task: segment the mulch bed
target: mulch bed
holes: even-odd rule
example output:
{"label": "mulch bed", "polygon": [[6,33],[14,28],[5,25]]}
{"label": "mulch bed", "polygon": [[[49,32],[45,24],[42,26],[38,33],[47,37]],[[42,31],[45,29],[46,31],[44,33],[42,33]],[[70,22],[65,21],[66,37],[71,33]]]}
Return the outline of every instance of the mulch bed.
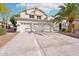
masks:
{"label": "mulch bed", "polygon": [[6,32],[17,32],[13,29],[15,28],[11,28],[6,30],[8,31]]}
{"label": "mulch bed", "polygon": [[59,33],[69,36],[76,38],[78,38],[79,40],[79,32],[72,33],[64,32],[59,32]]}

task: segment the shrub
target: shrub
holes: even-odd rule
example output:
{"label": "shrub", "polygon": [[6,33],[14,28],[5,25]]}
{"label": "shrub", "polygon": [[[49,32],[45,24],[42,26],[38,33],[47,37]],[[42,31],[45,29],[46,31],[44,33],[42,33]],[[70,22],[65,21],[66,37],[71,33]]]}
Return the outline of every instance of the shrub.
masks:
{"label": "shrub", "polygon": [[65,32],[67,30],[64,28],[60,31]]}
{"label": "shrub", "polygon": [[1,28],[0,31],[0,35],[4,35],[6,33],[6,29],[5,28]]}

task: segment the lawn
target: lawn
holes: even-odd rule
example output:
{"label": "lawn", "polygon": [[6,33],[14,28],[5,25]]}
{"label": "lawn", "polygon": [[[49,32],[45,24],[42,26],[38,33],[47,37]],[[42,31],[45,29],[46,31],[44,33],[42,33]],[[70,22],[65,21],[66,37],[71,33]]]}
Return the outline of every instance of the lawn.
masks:
{"label": "lawn", "polygon": [[0,36],[0,49],[2,47],[13,38],[16,34],[17,33],[7,33],[4,35]]}

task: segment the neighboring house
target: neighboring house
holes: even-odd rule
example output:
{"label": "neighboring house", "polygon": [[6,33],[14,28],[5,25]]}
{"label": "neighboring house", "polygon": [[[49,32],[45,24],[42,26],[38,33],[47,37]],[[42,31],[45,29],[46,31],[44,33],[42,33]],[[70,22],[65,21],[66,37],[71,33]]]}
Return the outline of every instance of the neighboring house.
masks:
{"label": "neighboring house", "polygon": [[41,10],[37,8],[29,8],[31,9],[27,9],[27,10],[20,13],[20,17],[14,17],[17,22],[17,32],[21,32],[32,31],[39,31],[37,32],[44,31],[49,32],[53,31],[53,25],[51,21],[49,20],[54,19],[52,17],[48,17],[48,15],[47,15]]}
{"label": "neighboring house", "polygon": [[12,23],[11,22],[7,22],[7,32],[16,32],[14,29],[14,27]]}
{"label": "neighboring house", "polygon": [[0,16],[0,30],[2,27],[2,18]]}
{"label": "neighboring house", "polygon": [[76,28],[74,29],[79,30],[79,19],[77,19],[74,21],[75,27]]}
{"label": "neighboring house", "polygon": [[7,26],[10,26],[12,29],[14,27],[12,23],[9,21],[7,22]]}
{"label": "neighboring house", "polygon": [[2,27],[2,21],[0,21],[0,30]]}

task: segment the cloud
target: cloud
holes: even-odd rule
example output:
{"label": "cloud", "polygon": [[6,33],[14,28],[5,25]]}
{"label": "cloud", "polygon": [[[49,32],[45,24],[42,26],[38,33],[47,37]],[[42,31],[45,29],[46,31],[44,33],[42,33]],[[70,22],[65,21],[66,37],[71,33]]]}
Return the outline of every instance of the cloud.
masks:
{"label": "cloud", "polygon": [[30,3],[26,5],[28,7],[26,8],[33,7],[38,7],[51,8],[57,8],[61,5],[62,5],[64,4],[54,3]]}
{"label": "cloud", "polygon": [[50,10],[51,11],[53,9],[43,7],[39,7],[39,9],[40,9],[46,13],[48,14]]}
{"label": "cloud", "polygon": [[64,4],[59,3],[20,3],[15,5],[17,6],[15,7],[26,7],[27,9],[30,8],[35,8],[33,7],[42,8],[47,8],[45,9],[49,8],[50,9],[55,8],[55,9],[59,7],[59,6]]}
{"label": "cloud", "polygon": [[[53,14],[54,13],[56,13],[56,11],[55,10],[58,9],[59,6],[64,4],[56,3],[29,3],[31,4],[26,4],[27,9],[36,7],[42,10],[47,14],[50,14],[52,10]],[[54,12],[53,11],[54,10]]]}
{"label": "cloud", "polygon": [[[19,3],[21,4],[16,4],[16,7],[26,7],[27,9],[36,7],[42,10],[47,14],[49,14],[51,10],[54,10],[58,9],[59,6],[64,4],[60,3]],[[57,11],[55,11],[55,12],[56,12]]]}
{"label": "cloud", "polygon": [[26,7],[26,4],[24,3],[20,3],[15,5],[17,6],[15,7]]}

